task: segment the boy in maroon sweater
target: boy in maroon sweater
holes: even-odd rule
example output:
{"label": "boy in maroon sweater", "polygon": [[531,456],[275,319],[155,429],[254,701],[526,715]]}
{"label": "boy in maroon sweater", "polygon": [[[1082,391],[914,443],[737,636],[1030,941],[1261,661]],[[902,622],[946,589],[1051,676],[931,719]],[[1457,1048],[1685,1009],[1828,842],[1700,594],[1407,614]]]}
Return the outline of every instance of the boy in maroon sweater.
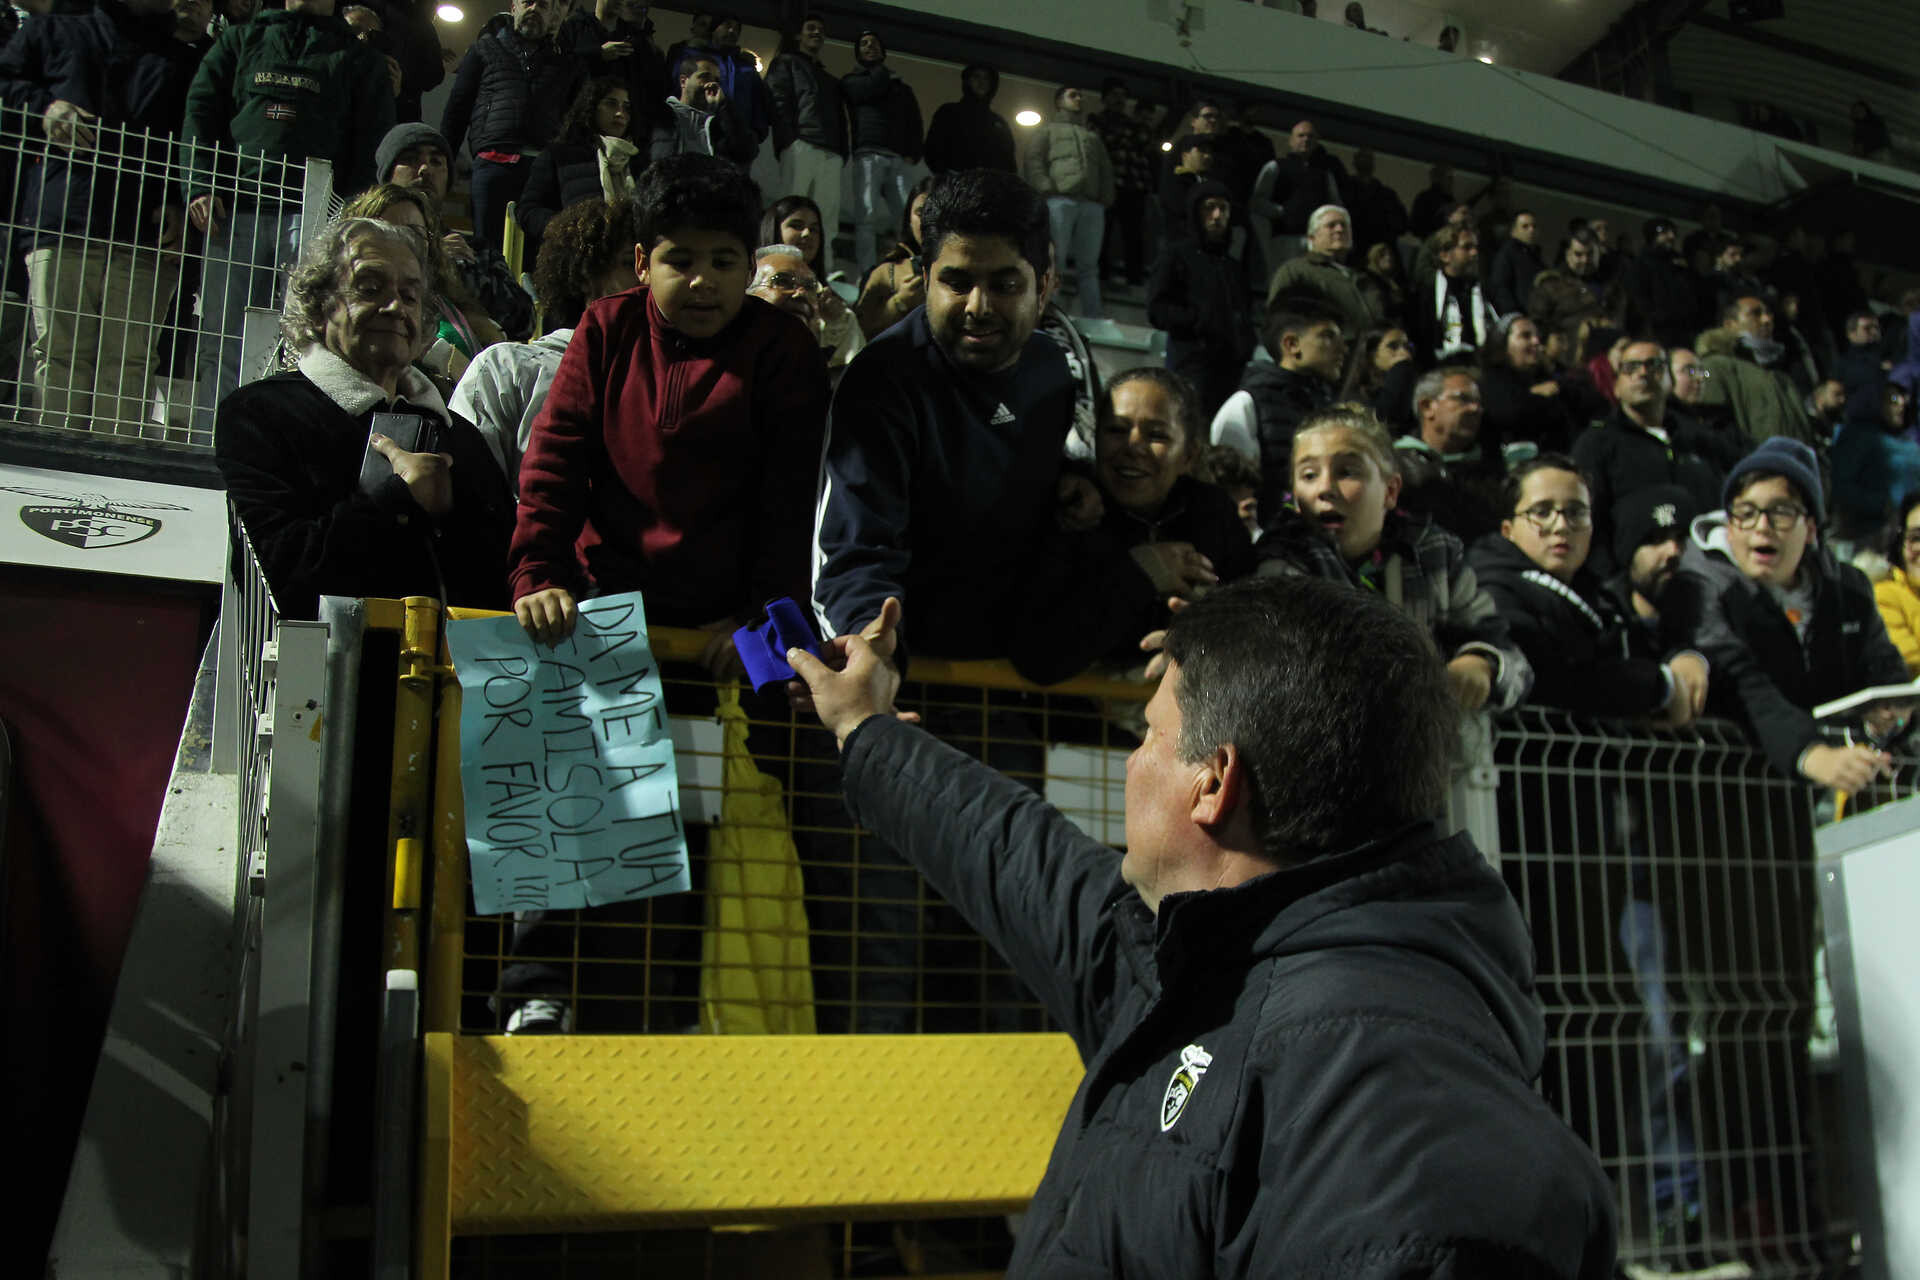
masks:
{"label": "boy in maroon sweater", "polygon": [[509,559],[516,615],[534,640],[552,644],[572,632],[580,597],[641,589],[652,624],[710,629],[719,657],[732,630],[780,595],[808,600],[812,510],[829,388],[817,347],[802,322],[747,294],[760,206],[756,185],[732,164],[691,153],[655,162],[640,181],[634,199],[638,288],[593,302],[573,334],[522,460],[517,523]]}

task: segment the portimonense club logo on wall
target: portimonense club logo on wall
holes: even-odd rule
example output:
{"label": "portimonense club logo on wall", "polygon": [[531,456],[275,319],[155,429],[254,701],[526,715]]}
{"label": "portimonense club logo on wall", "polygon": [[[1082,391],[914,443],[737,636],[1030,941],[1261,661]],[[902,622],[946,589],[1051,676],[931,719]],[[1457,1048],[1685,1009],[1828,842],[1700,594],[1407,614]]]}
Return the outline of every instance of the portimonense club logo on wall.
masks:
{"label": "portimonense club logo on wall", "polygon": [[19,518],[27,528],[46,538],[80,550],[98,550],[139,543],[159,532],[164,521],[138,511],[188,511],[186,506],[165,502],[112,499],[98,493],[68,493],[22,486],[0,485],[1,490],[44,500],[42,504],[22,504],[19,509]]}

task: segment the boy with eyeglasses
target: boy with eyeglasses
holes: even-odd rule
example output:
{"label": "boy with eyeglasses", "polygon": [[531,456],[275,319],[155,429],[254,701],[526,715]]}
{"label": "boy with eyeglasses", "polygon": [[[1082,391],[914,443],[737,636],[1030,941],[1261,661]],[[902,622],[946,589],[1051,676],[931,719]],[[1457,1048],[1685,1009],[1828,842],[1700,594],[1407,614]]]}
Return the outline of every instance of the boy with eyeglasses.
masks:
{"label": "boy with eyeglasses", "polygon": [[[1812,707],[1863,688],[1906,682],[1906,669],[1881,620],[1868,579],[1859,570],[1835,560],[1819,542],[1819,527],[1825,515],[1818,460],[1808,444],[1782,436],[1767,440],[1733,468],[1723,489],[1725,511],[1697,519],[1666,612],[1707,656],[1717,674],[1713,691],[1714,709],[1745,721],[1776,770],[1842,791],[1859,791],[1891,767],[1891,757],[1874,746],[1827,744],[1811,714]],[[1895,729],[1902,716],[1883,708],[1869,715],[1868,728],[1880,736]]]}
{"label": "boy with eyeglasses", "polygon": [[1672,725],[1685,725],[1704,709],[1708,688],[1708,663],[1697,651],[1657,654],[1651,634],[1633,623],[1628,609],[1586,564],[1593,541],[1594,515],[1590,489],[1571,457],[1549,452],[1520,463],[1506,478],[1500,536],[1484,538],[1470,550],[1468,560],[1535,672],[1530,702],[1597,716],[1648,715]]}

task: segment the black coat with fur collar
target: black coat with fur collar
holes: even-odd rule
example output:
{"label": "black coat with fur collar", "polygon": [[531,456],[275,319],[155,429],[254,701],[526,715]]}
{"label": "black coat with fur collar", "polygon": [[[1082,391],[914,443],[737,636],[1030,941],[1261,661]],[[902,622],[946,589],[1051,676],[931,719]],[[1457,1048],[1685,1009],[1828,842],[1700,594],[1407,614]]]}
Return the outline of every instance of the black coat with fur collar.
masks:
{"label": "black coat with fur collar", "polygon": [[416,504],[405,483],[393,475],[372,495],[359,491],[359,478],[373,414],[390,406],[376,404],[354,415],[304,372],[287,372],[242,386],[219,405],[215,437],[215,457],[234,507],[254,547],[283,618],[312,619],[320,595],[393,598],[442,594],[450,604],[486,608],[508,608],[506,554],[514,523],[514,505],[503,474],[476,428],[457,416],[398,401],[391,411],[425,413],[440,425],[441,449],[452,456],[453,510],[436,519]]}

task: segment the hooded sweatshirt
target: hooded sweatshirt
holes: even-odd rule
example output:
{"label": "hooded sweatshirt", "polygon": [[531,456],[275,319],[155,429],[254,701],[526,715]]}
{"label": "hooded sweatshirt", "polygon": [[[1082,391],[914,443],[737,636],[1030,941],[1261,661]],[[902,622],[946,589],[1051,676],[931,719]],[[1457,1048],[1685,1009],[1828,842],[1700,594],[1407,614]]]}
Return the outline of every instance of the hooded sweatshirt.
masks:
{"label": "hooded sweatshirt", "polygon": [[[962,97],[937,108],[926,136],[925,158],[930,170],[937,174],[958,170],[984,168],[1010,172],[1016,171],[1016,150],[1010,124],[990,106],[1000,84],[997,69],[985,64],[972,64],[962,74]],[[966,81],[976,71],[986,71],[992,82],[985,96],[976,96]]]}
{"label": "hooded sweatshirt", "polygon": [[1202,205],[1207,199],[1230,199],[1226,185],[1203,179],[1187,195],[1188,239],[1168,242],[1156,263],[1148,288],[1150,324],[1167,331],[1169,365],[1177,368],[1182,361],[1197,358],[1245,361],[1252,353],[1254,342],[1253,300],[1260,285],[1258,262],[1252,262],[1251,239],[1244,227],[1231,225],[1224,240],[1211,241],[1200,228]]}

